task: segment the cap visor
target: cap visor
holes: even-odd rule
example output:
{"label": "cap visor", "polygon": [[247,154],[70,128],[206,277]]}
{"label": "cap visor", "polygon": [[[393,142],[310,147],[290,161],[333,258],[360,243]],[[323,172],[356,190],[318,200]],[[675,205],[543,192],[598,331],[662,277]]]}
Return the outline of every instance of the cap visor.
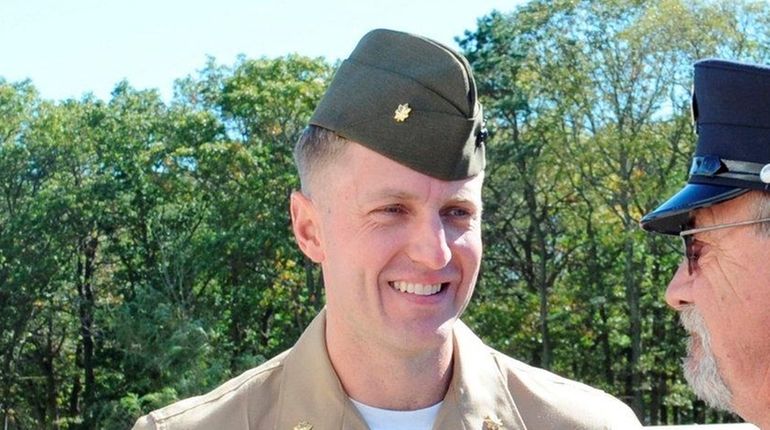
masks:
{"label": "cap visor", "polygon": [[666,234],[677,235],[689,221],[691,211],[697,209],[710,206],[736,197],[749,191],[749,189],[707,184],[688,183],[684,188],[656,209],[643,217],[640,222],[641,227],[646,230]]}

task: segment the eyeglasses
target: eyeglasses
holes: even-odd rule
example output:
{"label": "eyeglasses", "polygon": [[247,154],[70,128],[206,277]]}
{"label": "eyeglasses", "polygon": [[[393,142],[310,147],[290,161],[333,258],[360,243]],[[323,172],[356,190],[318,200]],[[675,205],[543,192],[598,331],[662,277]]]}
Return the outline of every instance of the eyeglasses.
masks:
{"label": "eyeglasses", "polygon": [[699,251],[695,249],[693,242],[695,234],[705,232],[717,230],[734,227],[756,224],[770,221],[770,217],[732,223],[721,224],[710,226],[696,228],[685,228],[688,227],[692,227],[691,222],[683,226],[684,229],[678,234],[683,238],[685,250],[685,255],[688,261],[688,272],[690,276],[697,267],[697,263],[699,256]]}

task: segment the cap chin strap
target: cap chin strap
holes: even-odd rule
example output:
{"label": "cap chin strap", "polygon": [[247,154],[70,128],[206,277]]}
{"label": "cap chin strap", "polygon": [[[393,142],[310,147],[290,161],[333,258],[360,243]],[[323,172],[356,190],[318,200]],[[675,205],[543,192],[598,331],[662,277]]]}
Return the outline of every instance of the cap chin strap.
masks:
{"label": "cap chin strap", "polygon": [[714,155],[708,155],[704,156],[697,156],[693,158],[689,174],[693,176],[718,177],[735,179],[766,184],[770,184],[770,164],[766,163],[758,163],[724,159]]}

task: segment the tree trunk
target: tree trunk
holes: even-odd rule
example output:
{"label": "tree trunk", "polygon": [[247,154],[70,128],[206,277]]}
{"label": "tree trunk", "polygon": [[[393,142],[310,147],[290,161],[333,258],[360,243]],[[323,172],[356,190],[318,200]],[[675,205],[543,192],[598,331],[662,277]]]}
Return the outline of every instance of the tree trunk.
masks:
{"label": "tree trunk", "polygon": [[542,220],[539,215],[542,211],[536,197],[534,184],[530,184],[525,189],[525,198],[528,210],[533,243],[532,250],[534,255],[537,255],[537,262],[533,259],[531,263],[532,282],[539,294],[539,321],[541,341],[541,354],[539,366],[545,369],[551,369],[551,341],[548,323],[549,303],[548,298],[550,286],[547,281],[548,261],[549,257],[545,235],[541,224]]}
{"label": "tree trunk", "polygon": [[[80,406],[80,392],[82,388],[79,374],[75,373],[73,376],[72,387],[69,398],[69,403],[68,414],[71,418],[79,415],[81,411]],[[76,348],[75,359],[77,363],[81,362],[82,349],[79,343]]]}
{"label": "tree trunk", "polygon": [[86,409],[93,405],[95,398],[95,378],[94,363],[95,347],[93,326],[95,303],[93,288],[96,255],[98,240],[94,233],[82,241],[82,258],[78,258],[78,288],[80,328],[83,351],[83,359],[82,364],[85,378],[84,393],[84,405]]}
{"label": "tree trunk", "polygon": [[238,257],[231,256],[229,259],[229,277],[228,281],[231,293],[230,296],[230,313],[228,334],[232,347],[232,351],[230,357],[230,370],[234,373],[240,371],[240,364],[238,360],[241,356],[243,351],[243,345],[244,331],[241,322],[242,315],[239,309],[242,307],[240,297],[241,269],[241,265]]}
{"label": "tree trunk", "polygon": [[624,278],[626,299],[629,312],[629,319],[631,343],[629,362],[629,368],[630,376],[629,380],[632,397],[632,402],[631,407],[636,413],[638,417],[643,417],[643,405],[641,389],[641,376],[640,372],[641,352],[641,320],[639,299],[640,299],[633,261],[634,255],[633,242],[630,237],[626,239],[625,247],[626,261]]}
{"label": "tree trunk", "polygon": [[610,386],[614,386],[615,376],[612,366],[613,360],[612,350],[610,340],[609,316],[607,311],[612,292],[606,290],[605,285],[601,276],[602,272],[599,266],[599,256],[597,244],[597,234],[593,226],[593,211],[588,203],[589,211],[587,215],[587,223],[586,234],[590,242],[588,257],[588,271],[590,291],[602,292],[605,298],[604,302],[598,304],[598,313],[600,320],[600,327],[598,331],[598,341],[601,347],[603,355],[602,365],[605,382]]}
{"label": "tree trunk", "polygon": [[609,318],[607,310],[608,305],[606,303],[599,306],[599,314],[601,322],[601,327],[599,335],[599,340],[603,354],[603,361],[604,375],[606,383],[611,386],[615,384],[615,375],[612,366],[613,361],[612,350],[610,342],[610,331],[608,322]]}
{"label": "tree trunk", "polygon": [[542,342],[542,355],[541,366],[545,369],[550,369],[551,359],[551,354],[550,337],[548,323],[548,301],[547,288],[545,285],[541,285],[540,292],[540,326]]}
{"label": "tree trunk", "polygon": [[57,397],[57,390],[54,363],[54,358],[58,353],[57,349],[54,345],[53,336],[53,318],[49,314],[45,349],[41,358],[41,366],[45,376],[46,384],[46,427],[55,430],[59,430],[58,421],[59,417]]}

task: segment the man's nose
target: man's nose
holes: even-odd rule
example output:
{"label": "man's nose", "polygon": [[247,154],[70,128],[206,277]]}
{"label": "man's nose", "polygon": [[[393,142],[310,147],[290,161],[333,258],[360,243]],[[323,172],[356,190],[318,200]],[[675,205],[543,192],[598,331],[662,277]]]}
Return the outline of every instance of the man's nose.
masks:
{"label": "man's nose", "polygon": [[678,267],[666,290],[665,298],[668,305],[675,309],[680,309],[681,307],[692,303],[692,299],[691,295],[692,289],[693,276],[688,273],[688,263],[685,259]]}
{"label": "man's nose", "polygon": [[408,256],[413,262],[418,263],[432,270],[437,270],[446,266],[452,258],[452,253],[447,238],[447,232],[443,221],[440,216],[434,216],[418,222],[412,232],[407,251]]}

